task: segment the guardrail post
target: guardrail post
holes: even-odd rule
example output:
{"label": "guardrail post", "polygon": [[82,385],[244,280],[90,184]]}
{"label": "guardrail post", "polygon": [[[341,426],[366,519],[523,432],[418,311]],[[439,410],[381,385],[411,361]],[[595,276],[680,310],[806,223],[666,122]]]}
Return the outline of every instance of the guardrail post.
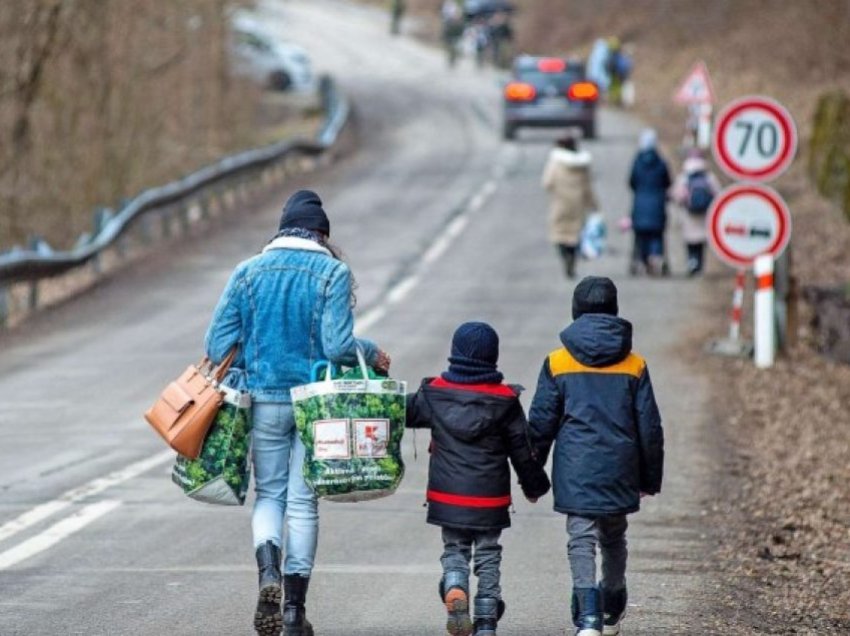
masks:
{"label": "guardrail post", "polygon": [[[97,238],[105,226],[112,217],[112,210],[105,207],[99,207],[95,209],[93,216],[93,231],[92,236],[93,240]],[[93,272],[97,275],[102,274],[102,263],[100,253],[96,253],[91,260]]]}
{"label": "guardrail post", "polygon": [[181,233],[185,235],[189,233],[190,227],[190,207],[188,202],[180,202],[178,210],[178,215]]}

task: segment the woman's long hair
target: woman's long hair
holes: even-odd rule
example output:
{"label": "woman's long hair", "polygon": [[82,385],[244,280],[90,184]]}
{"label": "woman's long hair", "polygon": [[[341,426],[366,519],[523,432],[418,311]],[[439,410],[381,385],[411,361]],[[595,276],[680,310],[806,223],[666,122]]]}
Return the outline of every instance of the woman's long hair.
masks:
{"label": "woman's long hair", "polygon": [[[290,228],[279,231],[269,242],[270,243],[279,237],[293,237],[311,240],[326,248],[336,260],[346,263],[346,259],[344,253],[340,247],[334,243],[330,242],[326,236],[316,232],[302,228]],[[350,304],[353,309],[357,305],[356,291],[358,284],[354,275],[349,268],[351,287],[351,291]]]}

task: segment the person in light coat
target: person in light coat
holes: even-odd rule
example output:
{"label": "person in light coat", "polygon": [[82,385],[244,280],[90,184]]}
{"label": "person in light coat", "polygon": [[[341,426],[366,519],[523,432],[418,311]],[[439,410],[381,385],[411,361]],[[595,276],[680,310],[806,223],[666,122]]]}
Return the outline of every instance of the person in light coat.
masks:
{"label": "person in light coat", "polygon": [[566,275],[570,278],[576,278],[576,259],[581,232],[587,213],[597,209],[597,201],[592,188],[590,171],[592,160],[590,153],[579,149],[577,140],[571,136],[566,136],[557,141],[549,156],[542,179],[542,185],[551,194],[551,202],[549,218],[550,239],[557,248],[563,261]]}
{"label": "person in light coat", "polygon": [[[703,271],[705,245],[707,241],[707,226],[706,222],[708,205],[721,189],[721,185],[716,175],[712,173],[701,151],[693,148],[683,163],[682,171],[676,178],[670,192],[671,199],[678,205],[678,220],[687,251],[687,263],[689,275],[694,276]],[[703,196],[691,193],[694,188],[704,188],[707,192]]]}

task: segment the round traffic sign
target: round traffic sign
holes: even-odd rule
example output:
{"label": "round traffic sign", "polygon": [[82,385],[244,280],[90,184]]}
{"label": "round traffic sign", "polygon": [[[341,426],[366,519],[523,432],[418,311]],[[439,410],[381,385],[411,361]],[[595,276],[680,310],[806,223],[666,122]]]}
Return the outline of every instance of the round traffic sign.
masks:
{"label": "round traffic sign", "polygon": [[776,257],[782,253],[790,240],[791,230],[791,218],[789,210],[780,195],[770,188],[755,184],[738,184],[726,188],[716,196],[708,212],[707,221],[710,244],[720,259],[735,267],[749,267],[759,255],[770,254]]}
{"label": "round traffic sign", "polygon": [[797,149],[797,133],[795,124],[789,112],[775,100],[760,96],[751,96],[736,100],[726,106],[717,117],[712,144],[714,157],[721,169],[732,178],[755,181],[769,181],[784,172],[794,159]]}

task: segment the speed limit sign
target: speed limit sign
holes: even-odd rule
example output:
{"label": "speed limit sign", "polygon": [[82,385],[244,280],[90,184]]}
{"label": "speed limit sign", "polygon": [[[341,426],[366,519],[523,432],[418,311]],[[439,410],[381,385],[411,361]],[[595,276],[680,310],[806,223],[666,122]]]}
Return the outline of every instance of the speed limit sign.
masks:
{"label": "speed limit sign", "polygon": [[725,173],[735,179],[764,182],[774,179],[787,169],[795,157],[797,146],[797,133],[795,123],[787,110],[773,99],[761,96],[749,96],[734,101],[726,106],[718,116],[714,132],[712,147],[715,160]]}

